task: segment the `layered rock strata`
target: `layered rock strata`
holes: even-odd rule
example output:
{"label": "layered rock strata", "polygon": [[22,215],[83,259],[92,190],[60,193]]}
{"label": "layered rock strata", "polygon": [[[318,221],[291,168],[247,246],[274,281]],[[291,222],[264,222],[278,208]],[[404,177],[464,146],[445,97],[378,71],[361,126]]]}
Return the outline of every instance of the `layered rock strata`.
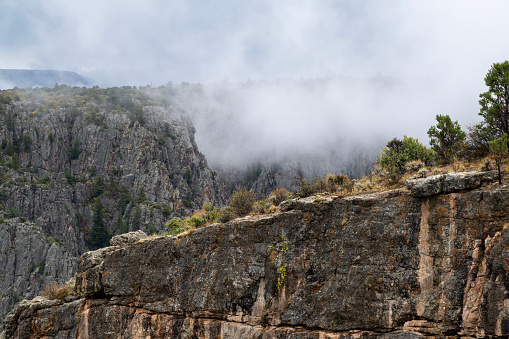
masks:
{"label": "layered rock strata", "polygon": [[345,198],[315,197],[284,202],[276,214],[238,219],[225,224],[215,224],[184,235],[118,242],[113,246],[82,256],[76,280],[76,295],[63,302],[40,299],[25,301],[8,317],[5,338],[352,338],[418,338],[426,336],[459,337],[504,337],[509,335],[509,222],[509,188],[489,185],[472,190],[420,197],[401,190]]}

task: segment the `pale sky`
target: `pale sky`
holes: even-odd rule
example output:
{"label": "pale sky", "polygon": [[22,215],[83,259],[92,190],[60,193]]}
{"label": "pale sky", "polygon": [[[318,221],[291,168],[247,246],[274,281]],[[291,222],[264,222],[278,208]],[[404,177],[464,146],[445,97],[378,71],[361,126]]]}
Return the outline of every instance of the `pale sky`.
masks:
{"label": "pale sky", "polygon": [[457,0],[453,1],[381,0],[311,0],[243,1],[149,0],[145,1],[115,0],[44,0],[0,0],[0,68],[56,69],[74,71],[110,84],[159,85],[168,82],[217,82],[227,78],[231,81],[268,80],[283,78],[319,77],[331,72],[342,75],[439,76],[449,78],[462,76],[462,81],[479,82],[492,63],[505,60],[509,54],[509,24],[506,16],[509,11],[509,2],[504,0],[490,1]]}

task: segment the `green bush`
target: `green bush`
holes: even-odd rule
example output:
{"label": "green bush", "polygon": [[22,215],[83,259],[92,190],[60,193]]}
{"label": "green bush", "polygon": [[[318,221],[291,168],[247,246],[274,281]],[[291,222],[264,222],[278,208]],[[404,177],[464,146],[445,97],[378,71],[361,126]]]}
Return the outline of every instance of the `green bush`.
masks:
{"label": "green bush", "polygon": [[19,212],[14,208],[10,208],[10,209],[5,211],[4,216],[9,219],[12,218],[14,218],[19,216]]}
{"label": "green bush", "polygon": [[190,227],[183,221],[177,218],[174,218],[172,219],[166,223],[166,228],[167,226],[170,230],[170,234],[175,235],[179,234],[183,232]]}
{"label": "green bush", "polygon": [[230,206],[229,206],[220,210],[218,214],[218,220],[223,223],[227,222],[233,219],[234,217],[234,212],[232,207]]}
{"label": "green bush", "polygon": [[205,224],[206,223],[206,219],[205,218],[194,215],[189,218],[189,223],[194,227],[199,227]]}
{"label": "green bush", "polygon": [[206,212],[206,216],[209,221],[216,221],[214,220],[218,219],[219,213],[220,211],[216,208],[214,208]]}
{"label": "green bush", "polygon": [[315,177],[312,181],[302,178],[293,183],[297,188],[296,193],[300,198],[308,197],[317,193],[325,191],[326,187],[326,183],[323,179],[319,177]]}
{"label": "green bush", "polygon": [[171,215],[172,211],[168,206],[163,206],[162,211],[162,213],[163,217],[167,218]]}
{"label": "green bush", "polygon": [[252,190],[248,190],[244,188],[244,189],[234,192],[231,197],[230,201],[230,205],[232,208],[235,215],[240,217],[248,214],[252,211],[254,202],[256,197],[254,192]]}
{"label": "green bush", "polygon": [[382,152],[377,158],[377,163],[387,172],[389,181],[394,182],[398,181],[405,172],[405,164],[411,161],[420,160],[426,164],[430,164],[434,157],[434,152],[423,145],[416,139],[410,137],[404,136],[403,140],[399,140],[395,138],[387,143],[386,147],[382,148]]}
{"label": "green bush", "polygon": [[448,115],[436,115],[437,125],[430,127],[427,133],[430,138],[430,145],[437,155],[440,161],[445,164],[451,163],[461,150],[466,136],[465,132],[462,131],[458,121],[454,121],[454,123]]}
{"label": "green bush", "polygon": [[209,210],[210,212],[213,208],[213,204],[209,201],[204,201],[202,205],[202,209],[208,212]]}

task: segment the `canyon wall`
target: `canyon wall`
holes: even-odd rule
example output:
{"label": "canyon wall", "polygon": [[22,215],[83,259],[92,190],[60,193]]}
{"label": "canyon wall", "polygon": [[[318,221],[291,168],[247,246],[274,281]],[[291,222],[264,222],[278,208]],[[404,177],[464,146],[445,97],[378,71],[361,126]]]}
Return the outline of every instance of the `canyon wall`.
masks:
{"label": "canyon wall", "polygon": [[500,337],[509,335],[509,222],[509,187],[488,183],[494,176],[479,174],[455,174],[424,179],[409,184],[410,190],[402,189],[360,196],[342,197],[320,196],[283,202],[275,214],[242,218],[223,224],[215,224],[178,236],[144,238],[126,235],[111,241],[116,245],[82,255],[76,279],[76,293],[63,301],[40,298],[24,302],[6,319],[4,338],[345,338],[419,338],[425,336],[466,337]]}

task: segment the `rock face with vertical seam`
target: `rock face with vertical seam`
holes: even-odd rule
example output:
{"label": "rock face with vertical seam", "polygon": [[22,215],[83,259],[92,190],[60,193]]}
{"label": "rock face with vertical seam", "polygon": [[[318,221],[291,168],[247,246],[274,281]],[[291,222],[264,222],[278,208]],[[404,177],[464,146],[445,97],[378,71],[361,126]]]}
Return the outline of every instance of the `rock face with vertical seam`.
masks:
{"label": "rock face with vertical seam", "polygon": [[[47,336],[53,338],[396,338],[420,338],[426,336],[473,337],[509,336],[509,231],[507,220],[509,209],[509,189],[495,185],[467,191],[414,198],[405,189],[345,198],[315,197],[284,202],[276,214],[264,216],[252,216],[202,228],[183,236],[146,239],[109,248],[84,256],[77,277],[77,288],[82,293],[76,317],[74,333],[65,326],[65,333]],[[25,306],[25,310],[13,313],[6,324],[7,338],[28,338],[40,329],[38,324],[45,324],[47,333],[55,333],[56,320],[50,325],[42,320],[55,313],[56,306],[49,305],[42,309]]]}

